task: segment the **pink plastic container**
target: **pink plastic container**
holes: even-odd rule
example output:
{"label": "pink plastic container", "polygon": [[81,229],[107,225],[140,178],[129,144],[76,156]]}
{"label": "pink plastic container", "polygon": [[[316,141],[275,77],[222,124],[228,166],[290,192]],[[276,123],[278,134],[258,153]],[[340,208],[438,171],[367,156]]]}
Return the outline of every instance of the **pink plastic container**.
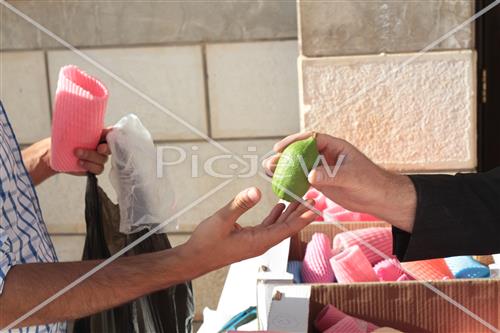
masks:
{"label": "pink plastic container", "polygon": [[74,65],[70,65],[61,68],[55,98],[51,141],[51,166],[54,170],[62,172],[80,172],[85,171],[78,163],[78,159],[74,154],[76,148],[95,149],[99,142],[104,125],[104,116],[108,98],[108,92],[106,88],[101,82],[82,71]]}
{"label": "pink plastic container", "polygon": [[380,281],[374,271],[372,266],[362,251],[359,246],[355,245],[344,250],[330,259],[330,263],[338,283],[370,282]]}
{"label": "pink plastic container", "polygon": [[404,269],[408,275],[417,280],[442,280],[453,279],[454,277],[452,273],[448,267],[444,259],[440,258],[441,259],[422,260],[420,261],[404,262],[401,264]]}
{"label": "pink plastic container", "polygon": [[333,248],[336,249],[343,250],[355,245],[359,246],[371,264],[373,265],[381,261],[387,257],[392,258],[392,233],[390,228],[378,227],[373,228],[367,228],[343,232],[335,236],[333,242]]}
{"label": "pink plastic container", "polygon": [[301,274],[302,276],[302,281],[306,283],[326,283],[333,282],[335,278],[329,260],[332,254],[331,241],[327,235],[322,233],[315,233],[307,246],[303,261]]}
{"label": "pink plastic container", "polygon": [[[324,195],[320,192],[314,188],[310,188],[306,194],[305,193],[304,198],[305,200],[309,199],[313,199],[315,202],[314,207],[321,212],[323,212],[327,206],[326,199]],[[324,221],[323,217],[317,215],[316,220],[317,221]]]}

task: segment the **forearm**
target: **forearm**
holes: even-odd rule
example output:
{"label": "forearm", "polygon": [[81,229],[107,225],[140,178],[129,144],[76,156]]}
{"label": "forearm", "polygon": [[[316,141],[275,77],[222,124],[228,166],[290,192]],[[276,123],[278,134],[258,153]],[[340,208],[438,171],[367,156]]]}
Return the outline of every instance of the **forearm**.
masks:
{"label": "forearm", "polygon": [[500,230],[500,167],[487,173],[447,175],[416,175],[411,177],[416,189],[418,200],[414,226],[410,234],[398,230],[394,230],[394,240],[396,253],[401,260],[413,260],[461,255],[488,254],[500,252],[500,244],[499,240]]}
{"label": "forearm", "polygon": [[371,190],[379,193],[374,201],[368,205],[366,212],[376,216],[383,220],[400,229],[409,232],[413,230],[417,205],[417,194],[414,185],[408,176],[388,172],[384,172],[375,188]]}
{"label": "forearm", "polygon": [[48,178],[56,173],[50,166],[50,157],[49,152],[50,142],[50,138],[47,138],[36,143],[30,146],[22,151],[22,158],[25,165],[33,181],[34,185],[38,185]]}
{"label": "forearm", "polygon": [[[200,266],[189,262],[184,256],[183,246],[173,249],[137,256],[119,258],[64,294],[18,325],[18,327],[68,320],[81,317],[120,305],[141,296],[193,278],[203,272]],[[13,267],[8,274],[0,300],[0,328],[4,327],[12,322],[99,264],[102,261],[86,261],[82,262],[26,264]],[[190,264],[198,268],[192,270]]]}

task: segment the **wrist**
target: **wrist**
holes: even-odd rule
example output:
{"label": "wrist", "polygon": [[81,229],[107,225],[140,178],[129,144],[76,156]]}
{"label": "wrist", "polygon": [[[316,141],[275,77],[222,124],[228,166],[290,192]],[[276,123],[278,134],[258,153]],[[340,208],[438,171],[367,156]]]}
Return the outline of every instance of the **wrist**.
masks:
{"label": "wrist", "polygon": [[58,173],[52,169],[50,165],[50,145],[51,147],[50,137],[40,141],[23,150],[22,155],[23,161],[35,185],[39,184],[51,176],[52,176]]}
{"label": "wrist", "polygon": [[416,198],[416,191],[412,181],[409,177],[405,175],[387,172],[386,179],[384,183],[384,194],[382,197],[382,201],[380,204],[381,212],[379,216],[394,226],[400,229],[408,232],[412,232],[415,216],[417,199]]}
{"label": "wrist", "polygon": [[180,274],[184,280],[191,280],[204,274],[214,269],[213,267],[209,267],[209,262],[202,258],[202,254],[198,251],[193,248],[188,241],[185,243],[174,248],[175,254],[179,261],[179,264],[181,268]]}

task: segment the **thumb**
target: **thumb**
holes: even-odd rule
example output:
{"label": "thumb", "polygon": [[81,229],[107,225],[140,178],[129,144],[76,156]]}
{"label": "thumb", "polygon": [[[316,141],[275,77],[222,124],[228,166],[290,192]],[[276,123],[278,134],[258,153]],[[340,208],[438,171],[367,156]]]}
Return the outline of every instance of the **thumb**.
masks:
{"label": "thumb", "polygon": [[324,166],[319,166],[311,171],[308,176],[308,180],[311,185],[315,187],[318,186],[328,186],[335,185],[335,177],[336,173],[331,174],[331,171],[330,173],[326,170]]}
{"label": "thumb", "polygon": [[260,201],[261,195],[260,191],[254,187],[246,189],[237,194],[233,200],[229,202],[226,206],[219,210],[218,214],[222,219],[226,221],[230,221],[233,223],[243,214],[254,206]]}

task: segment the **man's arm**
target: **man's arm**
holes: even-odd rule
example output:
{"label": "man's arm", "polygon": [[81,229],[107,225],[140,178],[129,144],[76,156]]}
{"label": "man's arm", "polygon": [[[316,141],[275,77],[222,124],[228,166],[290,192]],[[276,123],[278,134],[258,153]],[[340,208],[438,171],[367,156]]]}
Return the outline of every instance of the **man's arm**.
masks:
{"label": "man's arm", "polygon": [[417,206],[414,225],[410,233],[395,228],[393,232],[394,242],[394,251],[400,260],[404,261],[462,255],[488,254],[500,252],[500,167],[487,172],[471,174],[443,175],[414,175],[410,176],[416,190],[417,198]]}
{"label": "man's arm", "polygon": [[[22,158],[27,170],[31,177],[34,185],[38,185],[48,178],[58,173],[52,169],[50,165],[51,145],[51,138],[46,138],[30,146],[22,151]],[[100,174],[104,169],[104,165],[106,162],[110,153],[109,149],[106,143],[101,143],[95,150],[79,149],[75,149],[75,156],[80,159],[80,164],[85,170],[94,174]],[[103,130],[103,140],[110,129]],[[78,175],[82,175],[86,173],[76,174]]]}
{"label": "man's arm", "polygon": [[[37,324],[55,322],[78,318],[116,306],[144,295],[195,277],[199,272],[187,261],[194,258],[184,258],[182,254],[182,247],[173,249],[131,257],[120,258],[98,271],[89,278],[46,306],[16,327],[22,327]],[[86,261],[82,262],[54,263],[39,263],[19,265],[12,267],[6,279],[3,292],[0,298],[0,328],[5,327],[40,303],[48,298],[99,264],[102,261]]]}
{"label": "man's arm", "polygon": [[[173,249],[131,257],[120,258],[99,271],[21,323],[15,326],[20,327],[43,323],[48,323],[78,318],[116,306],[141,296],[196,277],[225,265],[264,253],[267,249],[299,231],[315,219],[315,214],[299,203],[290,204],[285,211],[283,204],[277,204],[260,225],[246,228],[240,227],[236,222],[241,215],[257,204],[262,195],[256,188],[250,188],[240,193],[228,204],[198,226],[187,243]],[[101,261],[86,261],[67,263],[41,263],[20,265],[12,267],[7,275],[0,299],[0,330],[97,265]]]}

